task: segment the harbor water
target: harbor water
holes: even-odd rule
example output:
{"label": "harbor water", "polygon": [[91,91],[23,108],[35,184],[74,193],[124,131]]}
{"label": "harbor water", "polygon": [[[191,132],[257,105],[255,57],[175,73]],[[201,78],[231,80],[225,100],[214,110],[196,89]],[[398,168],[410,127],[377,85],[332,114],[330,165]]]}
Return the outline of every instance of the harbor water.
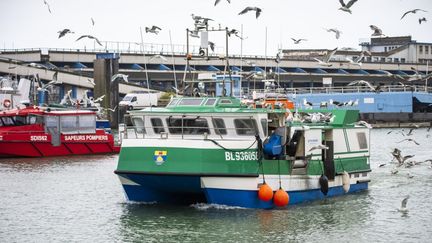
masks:
{"label": "harbor water", "polygon": [[[116,168],[118,155],[61,157],[32,159],[26,158],[0,159],[0,242],[264,242],[321,242],[326,239],[341,242],[429,242],[432,235],[432,171],[430,162],[417,165],[410,168],[398,167],[398,174],[392,174],[395,164],[389,163],[392,159],[390,152],[396,147],[402,151],[402,155],[416,154],[411,160],[420,161],[432,158],[432,130],[416,129],[409,138],[397,132],[403,129],[372,129],[371,134],[371,166],[373,170],[368,191],[274,210],[262,210],[235,208],[218,205],[202,204],[179,206],[131,203],[125,199],[119,180],[113,172]],[[408,213],[397,212],[403,198],[410,195],[407,206]],[[398,142],[406,138],[415,139],[420,145],[408,141]]]}

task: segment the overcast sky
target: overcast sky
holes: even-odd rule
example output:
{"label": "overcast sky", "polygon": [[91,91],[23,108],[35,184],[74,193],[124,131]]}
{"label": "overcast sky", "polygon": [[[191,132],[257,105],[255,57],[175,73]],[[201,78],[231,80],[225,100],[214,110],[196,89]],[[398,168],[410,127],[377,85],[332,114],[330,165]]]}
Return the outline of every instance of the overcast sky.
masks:
{"label": "overcast sky", "polygon": [[[432,0],[359,0],[351,7],[353,15],[339,10],[339,0],[231,0],[231,4],[224,0],[214,7],[214,0],[160,0],[156,1],[146,0],[48,0],[52,13],[50,14],[43,0],[0,0],[0,48],[83,48],[92,49],[95,43],[89,39],[74,41],[82,34],[94,35],[102,41],[141,42],[139,28],[154,25],[161,27],[162,31],[157,35],[144,33],[144,43],[152,43],[169,44],[169,30],[171,31],[173,44],[186,44],[185,29],[193,27],[191,13],[216,20],[210,25],[240,29],[242,24],[244,29],[243,54],[265,55],[265,31],[267,27],[267,54],[274,56],[279,48],[318,48],[353,47],[358,49],[359,39],[369,39],[372,32],[368,26],[372,24],[381,28],[384,34],[391,36],[410,35],[419,42],[432,42]],[[261,16],[256,20],[254,12],[243,15],[237,14],[247,6],[256,6],[262,8]],[[223,50],[225,42],[223,34],[211,33],[209,39]],[[230,38],[230,54],[240,54],[240,39]],[[427,13],[410,14],[400,21],[402,13],[416,8],[425,9]],[[323,28],[337,28],[343,32],[339,40],[335,39],[333,33],[326,32]],[[59,39],[57,31],[70,28],[75,34]],[[290,38],[307,38],[309,40],[299,45],[293,44]],[[429,21],[418,25],[418,17],[426,17]],[[192,39],[192,44],[199,44],[198,39]],[[92,27],[91,16],[96,22]]]}

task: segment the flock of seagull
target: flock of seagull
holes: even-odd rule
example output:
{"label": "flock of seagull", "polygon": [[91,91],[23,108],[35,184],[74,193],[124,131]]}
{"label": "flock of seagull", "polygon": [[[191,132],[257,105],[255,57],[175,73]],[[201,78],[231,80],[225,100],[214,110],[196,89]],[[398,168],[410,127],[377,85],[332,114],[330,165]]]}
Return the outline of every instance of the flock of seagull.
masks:
{"label": "flock of seagull", "polygon": [[[428,169],[432,169],[432,159],[420,160],[413,160],[416,154],[410,154],[406,155],[398,148],[394,148],[391,152],[392,160],[389,162],[395,164],[391,171],[390,170],[391,175],[395,175],[399,173],[402,168],[410,168],[424,164],[429,163]],[[408,137],[414,135],[414,133],[419,127],[418,125],[414,125],[407,133],[404,129],[398,131],[390,130],[387,134],[394,133],[392,132],[399,134],[404,137]],[[404,214],[408,213],[407,203],[409,196],[408,194],[401,202],[401,207],[397,210]],[[415,139],[411,138],[405,138],[395,143],[405,143],[409,142],[414,144],[417,146],[421,145]],[[426,138],[430,137],[430,133],[431,127],[426,128]],[[415,176],[408,172],[406,175],[409,180]],[[380,168],[387,166],[387,163],[383,163],[378,166]]]}

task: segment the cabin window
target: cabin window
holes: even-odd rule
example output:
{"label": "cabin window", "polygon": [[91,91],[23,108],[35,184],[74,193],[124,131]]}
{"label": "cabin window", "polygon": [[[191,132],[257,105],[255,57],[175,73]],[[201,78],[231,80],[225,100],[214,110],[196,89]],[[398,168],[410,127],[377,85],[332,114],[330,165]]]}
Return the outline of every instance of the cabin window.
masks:
{"label": "cabin window", "polygon": [[29,116],[28,117],[28,124],[42,124],[43,122],[43,117],[41,116],[31,115]]}
{"label": "cabin window", "polygon": [[61,132],[66,134],[69,133],[76,133],[78,129],[77,128],[77,116],[60,116],[60,124]]}
{"label": "cabin window", "polygon": [[357,135],[357,139],[359,144],[359,148],[362,149],[366,149],[368,148],[366,136],[365,132],[358,132]]}
{"label": "cabin window", "polygon": [[14,125],[14,122],[12,118],[10,117],[3,117],[1,118],[0,119],[0,125],[2,122],[3,126],[10,126]]}
{"label": "cabin window", "polygon": [[201,105],[201,104],[203,100],[204,99],[198,98],[193,98],[191,99],[182,99],[179,103],[179,105],[188,106],[197,106]]}
{"label": "cabin window", "polygon": [[218,103],[223,104],[232,104],[232,101],[228,99],[223,99]]}
{"label": "cabin window", "polygon": [[152,123],[154,133],[158,134],[162,132],[165,132],[165,130],[161,119],[159,118],[151,118],[151,125]]}
{"label": "cabin window", "polygon": [[261,120],[261,125],[264,132],[264,133],[265,138],[268,134],[268,123],[267,119],[263,118]]}
{"label": "cabin window", "polygon": [[179,99],[172,99],[168,105],[169,106],[174,106],[178,103]]}
{"label": "cabin window", "polygon": [[83,116],[78,116],[79,122],[79,132],[82,133],[95,133],[96,127],[96,117],[93,115],[81,115]]}
{"label": "cabin window", "polygon": [[135,95],[131,100],[131,102],[133,102],[137,101],[137,97]]}
{"label": "cabin window", "polygon": [[131,121],[136,131],[136,132],[140,133],[144,133],[145,135],[146,131],[145,133],[144,121],[142,117],[132,117]]}
{"label": "cabin window", "polygon": [[215,129],[215,133],[218,135],[226,135],[227,133],[226,127],[223,119],[219,118],[213,118],[212,121],[213,125]]}
{"label": "cabin window", "polygon": [[[208,124],[206,119],[197,117],[198,118],[173,118],[171,117],[166,119],[166,121],[168,125],[169,132],[172,134],[195,134],[195,135],[199,134],[210,133],[209,131]],[[183,123],[183,128],[182,126]]]}
{"label": "cabin window", "polygon": [[57,128],[58,130],[58,125],[59,117],[57,116],[46,116],[45,119],[45,123],[47,128]]}
{"label": "cabin window", "polygon": [[237,135],[251,136],[256,134],[258,131],[256,121],[253,119],[236,119],[235,118],[234,123],[236,130]]}
{"label": "cabin window", "polygon": [[22,116],[16,116],[15,119],[15,124],[18,126],[25,125],[27,124],[26,119],[26,117]]}
{"label": "cabin window", "polygon": [[215,98],[211,98],[207,100],[205,104],[205,106],[213,106],[215,104],[216,100]]}

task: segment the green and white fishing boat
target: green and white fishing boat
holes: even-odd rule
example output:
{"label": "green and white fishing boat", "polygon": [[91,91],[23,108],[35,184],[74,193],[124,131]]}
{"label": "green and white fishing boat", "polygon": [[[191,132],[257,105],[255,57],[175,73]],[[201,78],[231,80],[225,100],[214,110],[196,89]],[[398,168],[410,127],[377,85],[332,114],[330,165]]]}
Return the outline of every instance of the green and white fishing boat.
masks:
{"label": "green and white fishing boat", "polygon": [[129,112],[133,127],[125,128],[118,165],[115,172],[119,177],[127,197],[131,201],[180,204],[200,202],[250,208],[272,208],[356,192],[367,189],[370,179],[369,148],[370,128],[361,123],[357,124],[358,110],[314,110],[290,111],[282,107],[256,108],[243,105],[239,99],[231,97],[172,98],[165,108],[150,108]]}

